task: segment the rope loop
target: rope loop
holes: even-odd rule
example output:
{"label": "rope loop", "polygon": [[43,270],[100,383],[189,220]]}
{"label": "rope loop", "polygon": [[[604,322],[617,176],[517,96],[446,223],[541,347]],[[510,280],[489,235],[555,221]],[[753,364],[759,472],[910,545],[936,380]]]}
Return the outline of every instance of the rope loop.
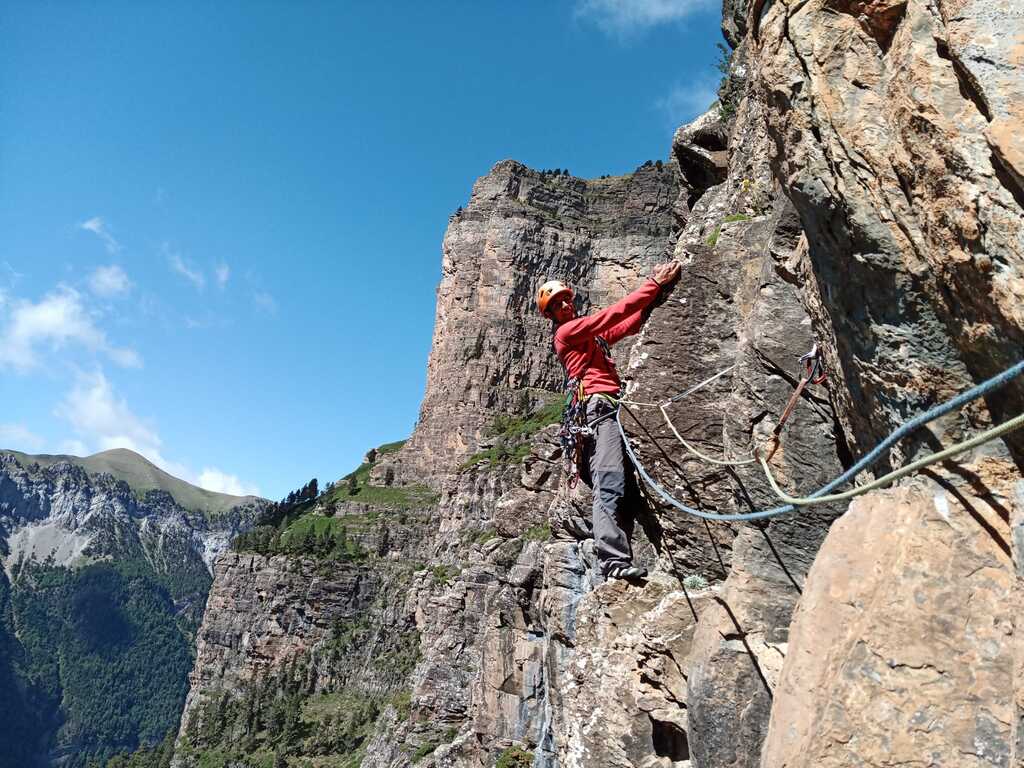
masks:
{"label": "rope loop", "polygon": [[[830,482],[804,497],[791,497],[784,493],[778,485],[765,458],[755,452],[754,459],[760,463],[773,490],[785,503],[781,506],[745,513],[718,513],[699,509],[680,502],[652,478],[637,456],[622,424],[621,413],[624,409],[639,424],[643,424],[623,401],[615,416],[626,451],[644,482],[669,505],[687,514],[707,520],[732,521],[747,521],[770,518],[795,512],[802,506],[845,500],[890,483],[929,465],[939,462],[1001,436],[1024,426],[1024,413],[1016,416],[975,436],[936,453],[926,456],[869,483],[838,494],[830,493],[877,463],[894,444],[921,427],[1003,386],[1024,373],[1024,359],[1004,371],[923,413],[903,424],[851,467]],[[664,414],[664,407],[723,375],[735,366],[730,367],[661,405]],[[810,377],[814,374],[814,367],[807,371]]]}

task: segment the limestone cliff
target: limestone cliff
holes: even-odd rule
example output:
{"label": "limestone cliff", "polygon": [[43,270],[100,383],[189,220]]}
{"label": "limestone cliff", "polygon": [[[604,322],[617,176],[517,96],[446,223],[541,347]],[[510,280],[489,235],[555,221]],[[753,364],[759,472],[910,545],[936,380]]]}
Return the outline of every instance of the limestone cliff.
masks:
{"label": "limestone cliff", "polygon": [[[83,460],[72,457],[33,456],[0,451],[0,519],[7,548],[3,561],[8,573],[19,560],[49,561],[62,566],[72,566],[104,557],[143,556],[159,571],[192,567],[208,570],[234,534],[249,526],[265,502],[254,497],[235,497],[207,492],[164,474],[142,457],[125,450],[115,450]],[[151,482],[144,489],[107,469],[112,454],[125,469],[131,465],[165,476],[178,497]],[[89,471],[94,464],[105,469],[99,472]]]}
{"label": "limestone cliff", "polygon": [[521,413],[542,402],[545,393],[561,391],[563,374],[551,350],[549,323],[533,311],[536,289],[545,278],[560,278],[576,286],[582,308],[604,306],[632,287],[638,275],[664,255],[667,243],[676,228],[677,173],[661,163],[647,165],[628,175],[591,180],[534,171],[514,161],[502,161],[474,185],[469,203],[452,216],[442,246],[442,278],[438,290],[437,313],[425,393],[416,429],[396,461],[406,470],[398,475],[433,480],[478,449],[484,428],[500,413]]}
{"label": "limestone cliff", "polygon": [[[665,766],[710,768],[891,765],[1007,766],[1024,764],[1024,662],[1018,630],[1024,493],[1021,435],[1000,439],[884,490],[752,523],[699,519],[650,492],[634,540],[636,557],[653,571],[645,586],[600,583],[586,529],[588,491],[560,486],[557,432],[537,415],[561,379],[543,322],[531,310],[532,289],[547,276],[579,284],[583,310],[613,301],[664,253],[683,261],[683,275],[634,341],[616,350],[632,402],[658,404],[717,373],[722,376],[665,410],[630,404],[621,416],[632,446],[653,479],[681,503],[720,515],[747,513],[780,504],[752,454],[782,439],[769,464],[784,488],[802,494],[830,481],[905,421],[1020,359],[1024,337],[1024,226],[1020,122],[1022,15],[1010,0],[950,3],[726,2],[723,29],[735,50],[720,104],[676,133],[667,162],[618,179],[591,181],[542,174],[506,160],[476,184],[469,204],[449,222],[427,388],[416,432],[402,450],[372,469],[376,483],[426,481],[441,492],[413,529],[418,563],[397,579],[389,548],[336,578],[331,599],[299,596],[299,583],[324,591],[306,564],[230,559],[221,563],[204,632],[191,701],[224,682],[282,669],[295,648],[318,660],[333,641],[320,630],[333,614],[363,616],[371,649],[392,647],[415,626],[418,654],[406,682],[381,684],[357,670],[352,685],[375,702],[375,718],[345,755],[364,766]],[[1024,382],[1017,381],[901,442],[874,470],[883,473],[1023,410]],[[828,379],[808,386],[783,427],[780,418],[804,371],[798,359],[818,344]],[[325,696],[338,669],[326,666],[309,689]],[[304,746],[282,757],[294,765],[318,765]],[[733,464],[710,463],[681,446],[674,430],[705,454]],[[381,508],[381,519],[400,530],[398,512]],[[268,596],[273,579],[286,586],[280,601]]]}

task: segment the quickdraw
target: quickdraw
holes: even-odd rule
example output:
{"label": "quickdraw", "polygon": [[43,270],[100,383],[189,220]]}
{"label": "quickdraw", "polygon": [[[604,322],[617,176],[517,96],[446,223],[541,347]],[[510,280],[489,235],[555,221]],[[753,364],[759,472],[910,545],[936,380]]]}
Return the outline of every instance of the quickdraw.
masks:
{"label": "quickdraw", "polygon": [[815,342],[812,347],[811,351],[802,356],[799,360],[804,366],[807,373],[806,378],[813,384],[822,384],[827,378],[827,374],[824,369],[818,344]]}
{"label": "quickdraw", "polygon": [[814,343],[811,350],[800,358],[800,363],[804,366],[805,374],[798,383],[773,431],[773,441],[771,449],[765,458],[770,460],[780,445],[781,432],[792,413],[804,390],[808,384],[820,384],[826,381],[827,373],[824,369],[818,344]]}
{"label": "quickdraw", "polygon": [[566,385],[566,400],[563,409],[560,437],[563,461],[563,470],[568,479],[570,488],[574,488],[578,482],[583,459],[583,438],[593,435],[593,430],[586,422],[586,402],[582,377],[569,379]]}

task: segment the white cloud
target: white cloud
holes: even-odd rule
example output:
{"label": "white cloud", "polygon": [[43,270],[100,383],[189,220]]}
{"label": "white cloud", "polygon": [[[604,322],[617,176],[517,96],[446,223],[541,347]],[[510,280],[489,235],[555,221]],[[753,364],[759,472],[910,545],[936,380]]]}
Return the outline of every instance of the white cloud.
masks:
{"label": "white cloud", "polygon": [[41,451],[45,442],[40,436],[33,433],[23,425],[14,423],[0,424],[0,447],[31,453]]}
{"label": "white cloud", "polygon": [[101,370],[91,374],[79,373],[75,386],[56,409],[56,415],[68,421],[75,430],[104,449],[115,447],[128,447],[146,455],[159,452],[161,441],[157,433],[134,414],[123,399],[118,398]]}
{"label": "white cloud", "polygon": [[253,295],[253,301],[257,308],[269,314],[276,314],[278,306],[276,301],[272,295],[264,291],[256,291]]}
{"label": "white cloud", "polygon": [[100,369],[92,373],[78,372],[74,387],[56,407],[54,414],[69,423],[78,437],[62,442],[61,452],[87,456],[90,452],[124,448],[140,454],[156,465],[174,476],[209,490],[236,495],[259,495],[258,488],[214,467],[205,467],[198,477],[187,466],[167,459],[163,454],[163,442],[155,428],[135,413],[124,399],[117,395],[110,382]]}
{"label": "white cloud", "polygon": [[120,366],[126,368],[140,368],[144,366],[141,358],[133,349],[124,347],[108,347],[104,349],[105,354],[115,363]]}
{"label": "white cloud", "polygon": [[259,488],[253,485],[244,484],[237,476],[226,473],[214,467],[207,467],[200,473],[197,483],[200,487],[210,491],[238,496],[253,495],[260,496]]}
{"label": "white cloud", "polygon": [[690,121],[707,111],[709,107],[717,101],[717,91],[718,83],[712,78],[704,77],[695,79],[685,85],[679,84],[675,85],[667,95],[657,100],[655,104],[656,108],[664,113],[673,128]]}
{"label": "white cloud", "polygon": [[88,280],[89,286],[93,293],[104,298],[108,298],[125,293],[130,289],[131,283],[125,271],[119,265],[99,266],[90,276]]}
{"label": "white cloud", "polygon": [[628,37],[661,24],[678,22],[697,10],[712,6],[711,0],[577,0],[575,7],[575,17],[594,23],[610,36],[622,38]]}
{"label": "white cloud", "polygon": [[225,263],[219,263],[215,268],[214,272],[216,281],[219,288],[223,290],[228,282],[230,275],[230,267]]}
{"label": "white cloud", "polygon": [[92,232],[96,235],[103,241],[108,252],[112,254],[119,252],[122,249],[120,245],[107,229],[105,224],[102,218],[97,216],[81,223],[79,227],[84,230]]}
{"label": "white cloud", "polygon": [[90,453],[86,445],[81,440],[73,439],[66,439],[61,442],[58,453],[62,454],[85,457]]}
{"label": "white cloud", "polygon": [[139,367],[142,361],[134,350],[112,346],[102,330],[98,328],[85,306],[79,292],[65,285],[61,285],[36,303],[25,300],[10,302],[10,318],[0,333],[0,366],[6,365],[23,372],[38,365],[37,347],[46,344],[55,349],[76,342],[92,351],[104,353],[118,364],[127,367]]}
{"label": "white cloud", "polygon": [[88,453],[87,444],[100,451],[118,448],[125,448],[137,452],[170,473],[187,479],[190,474],[186,467],[166,459],[161,453],[162,441],[155,429],[135,414],[124,399],[118,397],[102,371],[98,370],[92,374],[80,372],[73,388],[55,409],[55,415],[67,421],[79,436],[73,443],[77,451]]}
{"label": "white cloud", "polygon": [[191,282],[196,289],[201,291],[205,288],[206,282],[206,278],[203,272],[199,269],[193,267],[183,259],[179,253],[175,252],[170,252],[167,244],[164,244],[164,250],[168,257],[168,261],[171,269]]}
{"label": "white cloud", "polygon": [[17,271],[6,261],[0,263],[1,270],[7,274],[7,280],[9,287],[14,287],[24,276],[24,274]]}

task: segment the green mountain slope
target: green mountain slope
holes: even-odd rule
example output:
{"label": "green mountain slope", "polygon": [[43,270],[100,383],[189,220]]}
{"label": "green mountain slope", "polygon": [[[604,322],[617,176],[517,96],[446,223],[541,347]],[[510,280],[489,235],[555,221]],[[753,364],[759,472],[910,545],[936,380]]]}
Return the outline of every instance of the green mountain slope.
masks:
{"label": "green mountain slope", "polygon": [[12,450],[0,451],[14,456],[19,463],[26,467],[35,462],[44,468],[64,461],[81,467],[90,475],[108,473],[125,482],[142,498],[147,491],[157,489],[169,493],[180,506],[189,510],[215,516],[243,504],[258,500],[256,496],[237,496],[205,490],[168,474],[142,456],[128,449],[113,449],[85,457],[66,455],[32,455]]}

